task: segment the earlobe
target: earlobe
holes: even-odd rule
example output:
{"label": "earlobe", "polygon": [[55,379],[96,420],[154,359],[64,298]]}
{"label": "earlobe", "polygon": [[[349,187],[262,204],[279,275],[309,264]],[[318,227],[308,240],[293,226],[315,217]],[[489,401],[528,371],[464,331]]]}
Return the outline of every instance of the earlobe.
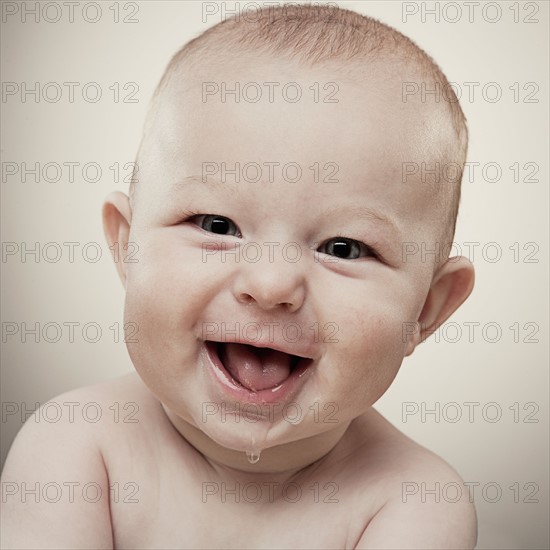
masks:
{"label": "earlobe", "polygon": [[128,249],[128,243],[132,213],[128,196],[121,192],[116,191],[110,194],[105,200],[102,211],[103,227],[105,236],[110,250],[111,250],[119,276],[124,286],[126,283],[126,263],[124,259]]}
{"label": "earlobe", "polygon": [[439,269],[434,278],[419,318],[417,330],[411,336],[407,344],[406,355],[410,355],[418,344],[426,339],[438,329],[460,306],[469,296],[474,286],[475,274],[473,264],[466,258],[461,256],[448,259]]}

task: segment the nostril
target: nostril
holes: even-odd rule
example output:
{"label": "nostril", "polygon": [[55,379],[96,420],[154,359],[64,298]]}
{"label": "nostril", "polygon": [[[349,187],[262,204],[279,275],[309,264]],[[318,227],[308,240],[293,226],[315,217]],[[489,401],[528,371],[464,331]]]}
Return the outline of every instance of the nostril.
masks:
{"label": "nostril", "polygon": [[249,304],[253,302],[254,300],[254,298],[249,294],[245,293],[241,293],[238,297],[238,301],[245,304]]}
{"label": "nostril", "polygon": [[255,297],[248,293],[242,292],[235,295],[238,302],[245,305],[250,305],[254,303],[263,308],[267,308],[271,309],[276,307],[292,312],[296,309],[296,304],[292,302],[286,302],[275,300],[270,299],[270,297]]}

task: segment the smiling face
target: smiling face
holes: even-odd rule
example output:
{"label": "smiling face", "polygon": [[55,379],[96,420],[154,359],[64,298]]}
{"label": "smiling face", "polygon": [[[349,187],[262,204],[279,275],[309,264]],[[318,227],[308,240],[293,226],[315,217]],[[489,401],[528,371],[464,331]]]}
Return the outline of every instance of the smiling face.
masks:
{"label": "smiling face", "polygon": [[[139,245],[139,263],[127,263],[125,320],[139,324],[138,343],[127,344],[138,373],[170,414],[194,426],[222,446],[240,451],[271,447],[323,433],[343,425],[367,410],[389,387],[410,347],[403,337],[404,323],[418,320],[434,275],[434,264],[416,255],[403,262],[403,242],[423,242],[432,249],[439,233],[432,188],[420,182],[402,182],[402,162],[432,158],[430,149],[442,126],[432,106],[400,102],[401,82],[372,71],[372,80],[358,85],[325,69],[305,69],[283,61],[255,63],[242,60],[238,63],[227,63],[171,84],[158,103],[153,126],[144,142],[146,157],[140,165],[140,181],[133,207],[129,240]],[[232,89],[235,82],[282,82],[270,103],[266,87],[258,103],[215,95],[202,98],[202,82],[224,82]],[[300,102],[285,101],[279,91],[286,82],[298,82],[303,94]],[[337,82],[336,103],[323,102],[323,83]],[[248,343],[277,351],[211,344],[207,341]],[[321,101],[315,103],[312,86],[320,82]],[[301,361],[278,352],[304,357]]]}

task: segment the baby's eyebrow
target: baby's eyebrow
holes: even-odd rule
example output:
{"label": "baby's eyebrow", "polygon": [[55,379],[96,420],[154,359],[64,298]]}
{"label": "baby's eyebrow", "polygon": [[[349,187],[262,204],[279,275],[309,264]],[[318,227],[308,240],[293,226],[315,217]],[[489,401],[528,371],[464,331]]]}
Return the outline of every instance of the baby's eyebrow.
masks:
{"label": "baby's eyebrow", "polygon": [[234,187],[230,187],[227,183],[214,179],[210,176],[211,177],[196,175],[185,176],[184,178],[173,183],[172,187],[176,189],[194,184],[206,184],[206,186],[215,190],[226,190],[229,188],[234,190]]}
{"label": "baby's eyebrow", "polygon": [[374,209],[366,206],[348,206],[346,207],[327,208],[321,212],[321,216],[339,216],[345,215],[351,218],[355,217],[358,218],[378,222],[387,226],[393,231],[398,232],[397,226],[390,218]]}

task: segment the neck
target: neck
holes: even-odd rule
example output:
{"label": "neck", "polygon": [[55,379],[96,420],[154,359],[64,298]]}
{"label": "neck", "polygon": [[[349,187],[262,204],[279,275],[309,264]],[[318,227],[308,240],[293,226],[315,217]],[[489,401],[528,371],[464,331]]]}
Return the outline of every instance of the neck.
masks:
{"label": "neck", "polygon": [[171,411],[163,405],[164,412],[175,429],[188,443],[196,449],[220,476],[235,479],[267,478],[283,482],[320,460],[328,456],[341,440],[351,421],[340,425],[335,429],[304,439],[280,445],[263,450],[257,462],[251,463],[245,452],[229,449],[218,444],[210,438],[203,432]]}

